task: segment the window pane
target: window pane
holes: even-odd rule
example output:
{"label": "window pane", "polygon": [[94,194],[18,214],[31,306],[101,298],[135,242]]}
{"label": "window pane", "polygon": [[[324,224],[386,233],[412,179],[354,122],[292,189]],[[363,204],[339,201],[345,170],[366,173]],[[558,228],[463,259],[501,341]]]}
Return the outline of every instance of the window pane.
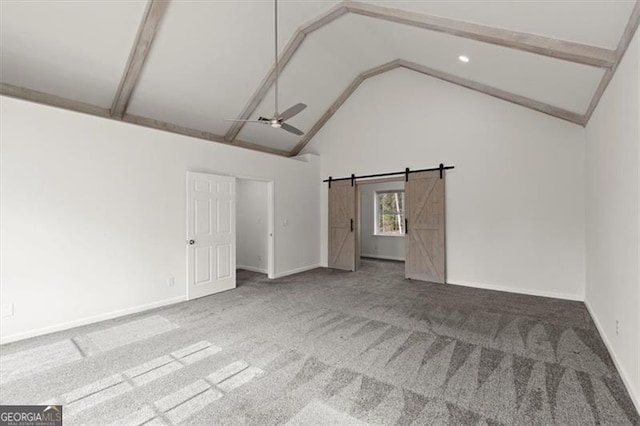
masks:
{"label": "window pane", "polygon": [[381,234],[400,235],[404,234],[404,191],[395,191],[393,192],[381,192],[376,194],[377,198],[377,204],[376,233]]}

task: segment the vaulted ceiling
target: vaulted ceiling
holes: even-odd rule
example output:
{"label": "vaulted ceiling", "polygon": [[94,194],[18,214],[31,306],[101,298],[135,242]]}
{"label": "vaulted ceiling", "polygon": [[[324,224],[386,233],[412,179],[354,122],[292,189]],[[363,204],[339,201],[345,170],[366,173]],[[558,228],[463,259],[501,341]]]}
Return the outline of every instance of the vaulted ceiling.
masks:
{"label": "vaulted ceiling", "polygon": [[[0,14],[1,94],[215,141],[287,156],[297,154],[359,85],[366,79],[401,66],[584,126],[608,83],[640,21],[640,1],[582,1],[532,2],[524,0],[505,2],[463,1],[282,1],[279,8],[281,73],[279,103],[282,109],[301,101],[309,107],[289,122],[307,133],[301,137],[258,124],[233,124],[224,118],[271,116],[274,112],[273,1],[83,1],[79,2],[2,0]],[[471,58],[467,64],[458,60],[459,54]]]}

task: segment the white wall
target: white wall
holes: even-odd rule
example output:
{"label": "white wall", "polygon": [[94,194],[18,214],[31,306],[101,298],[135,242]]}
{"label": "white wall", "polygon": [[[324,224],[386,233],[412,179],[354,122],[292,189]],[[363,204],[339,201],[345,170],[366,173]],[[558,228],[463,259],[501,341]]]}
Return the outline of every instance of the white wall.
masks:
{"label": "white wall", "polygon": [[375,235],[375,191],[404,190],[404,182],[390,182],[371,184],[358,185],[360,193],[361,216],[361,256],[395,260],[405,260],[405,244],[403,236],[391,236]]}
{"label": "white wall", "polygon": [[267,274],[268,211],[267,206],[267,182],[243,179],[238,179],[236,183],[236,216],[237,238],[236,260],[238,268],[250,270]]}
{"label": "white wall", "polygon": [[[586,302],[639,409],[640,404],[640,223],[640,37],[637,33],[634,39],[586,128],[586,179],[587,245]],[[620,321],[619,334],[616,334],[616,321]]]}
{"label": "white wall", "polygon": [[[272,179],[275,183],[275,272],[279,275],[319,264],[319,161],[315,156],[298,161],[190,138],[7,98],[1,98],[1,270],[0,296],[3,308],[14,303],[15,316],[1,319],[0,337],[5,341],[70,325],[184,299],[186,285],[185,206],[186,170]],[[167,282],[170,277],[175,277],[175,286],[170,287]]]}
{"label": "white wall", "polygon": [[[447,282],[583,300],[585,268],[584,188],[584,163],[585,149],[583,128],[500,100],[403,69],[398,69],[365,81],[317,135],[304,152],[320,153],[322,177],[335,177],[436,166],[441,162],[455,165],[456,169],[447,173],[446,191]],[[325,183],[322,188],[322,260],[326,265],[327,189]]]}

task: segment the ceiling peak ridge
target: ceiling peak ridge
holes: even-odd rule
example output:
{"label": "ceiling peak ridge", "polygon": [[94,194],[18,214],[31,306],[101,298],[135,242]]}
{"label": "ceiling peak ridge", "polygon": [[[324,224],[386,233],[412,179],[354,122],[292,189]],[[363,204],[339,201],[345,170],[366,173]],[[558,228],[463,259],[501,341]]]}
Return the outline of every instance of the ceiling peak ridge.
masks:
{"label": "ceiling peak ridge", "polygon": [[514,104],[564,120],[577,125],[584,126],[586,116],[529,98],[471,80],[460,77],[444,72],[410,61],[398,58],[360,73],[332,104],[292,150],[290,156],[298,156],[306,146],[320,130],[365,80],[381,75],[399,68],[403,68],[427,76],[476,91]]}
{"label": "ceiling peak ridge", "polygon": [[[307,35],[331,23],[343,15],[350,13],[451,35],[558,59],[610,70],[616,62],[616,51],[598,47],[531,34],[492,27],[475,23],[446,18],[353,0],[343,0],[328,10],[308,21],[297,29],[279,56],[279,74],[283,71],[303,42]],[[275,64],[273,64],[245,106],[236,119],[247,120],[253,115],[275,81]],[[225,141],[232,143],[244,126],[244,122],[235,122],[224,135]]]}
{"label": "ceiling peak ridge", "polygon": [[616,51],[600,47],[528,33],[489,26],[466,21],[409,11],[402,9],[353,0],[343,0],[342,4],[351,13],[378,19],[420,28],[431,31],[440,32],[455,36],[550,57],[556,59],[561,59],[585,65],[603,68],[611,68],[615,62]]}

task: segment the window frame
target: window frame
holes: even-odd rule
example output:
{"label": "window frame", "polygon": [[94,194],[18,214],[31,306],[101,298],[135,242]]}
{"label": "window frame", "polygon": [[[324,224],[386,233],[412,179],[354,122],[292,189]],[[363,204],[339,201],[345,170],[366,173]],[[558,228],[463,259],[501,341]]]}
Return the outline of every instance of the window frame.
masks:
{"label": "window frame", "polygon": [[[404,199],[405,189],[397,189],[395,190],[384,190],[374,191],[373,195],[374,209],[374,217],[373,226],[374,224],[373,234],[374,236],[389,237],[404,237],[406,234],[406,229],[404,229],[404,223],[401,224],[402,229],[403,228],[401,233],[390,233],[380,232],[378,225],[381,212],[379,206],[379,196],[383,194],[403,193],[403,205],[404,203]],[[404,204],[403,208],[400,212],[404,220],[405,216]]]}

